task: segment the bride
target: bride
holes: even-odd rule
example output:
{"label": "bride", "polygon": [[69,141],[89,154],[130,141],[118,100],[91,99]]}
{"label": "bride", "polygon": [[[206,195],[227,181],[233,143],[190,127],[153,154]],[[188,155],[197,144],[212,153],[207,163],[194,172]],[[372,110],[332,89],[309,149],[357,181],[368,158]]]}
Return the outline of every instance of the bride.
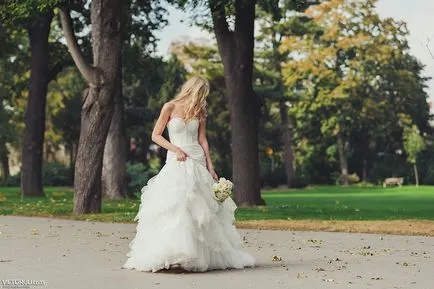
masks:
{"label": "bride", "polygon": [[[196,76],[189,79],[182,87],[176,98],[164,105],[152,133],[152,140],[167,150],[167,160],[160,172],[148,181],[141,191],[141,204],[134,220],[138,220],[135,237],[129,244],[128,258],[122,268],[154,272],[164,269],[179,268],[189,271],[202,271],[218,269],[250,267],[254,265],[254,257],[240,249],[241,240],[233,224],[236,206],[231,198],[227,198],[224,202],[220,203],[215,200],[212,185],[219,178],[213,168],[206,136],[205,120],[206,116],[205,107],[210,85],[204,78]],[[170,142],[161,135],[167,126]]]}

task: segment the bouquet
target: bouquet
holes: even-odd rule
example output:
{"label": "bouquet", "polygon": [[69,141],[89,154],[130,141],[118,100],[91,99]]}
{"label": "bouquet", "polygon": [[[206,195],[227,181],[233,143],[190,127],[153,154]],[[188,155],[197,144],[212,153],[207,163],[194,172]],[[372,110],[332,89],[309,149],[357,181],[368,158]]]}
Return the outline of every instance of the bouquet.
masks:
{"label": "bouquet", "polygon": [[218,202],[222,202],[226,200],[227,197],[231,196],[233,188],[233,183],[230,181],[224,178],[220,178],[219,181],[213,184],[214,197]]}

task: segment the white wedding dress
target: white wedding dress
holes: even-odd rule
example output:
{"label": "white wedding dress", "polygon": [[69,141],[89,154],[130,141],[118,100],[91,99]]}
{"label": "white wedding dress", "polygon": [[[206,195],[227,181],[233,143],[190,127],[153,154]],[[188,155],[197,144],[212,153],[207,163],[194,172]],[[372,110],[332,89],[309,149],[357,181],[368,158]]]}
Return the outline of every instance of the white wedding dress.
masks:
{"label": "white wedding dress", "polygon": [[167,161],[159,173],[148,181],[147,185],[142,188],[141,203],[137,214],[134,220],[138,220],[135,237],[129,244],[128,258],[122,268],[133,269],[152,272],[177,266],[189,271],[203,271],[216,269],[237,268],[249,267],[254,265],[254,258],[249,254],[241,250],[241,240],[233,223],[236,206],[232,199],[228,198],[222,203],[216,202],[212,188],[214,181],[206,167],[206,162],[203,150],[198,141],[198,132],[199,122],[197,118],[190,119],[186,124],[180,117],[172,117],[167,124],[170,141],[185,151],[188,156],[186,161],[177,161],[176,156],[173,152],[167,151]]}

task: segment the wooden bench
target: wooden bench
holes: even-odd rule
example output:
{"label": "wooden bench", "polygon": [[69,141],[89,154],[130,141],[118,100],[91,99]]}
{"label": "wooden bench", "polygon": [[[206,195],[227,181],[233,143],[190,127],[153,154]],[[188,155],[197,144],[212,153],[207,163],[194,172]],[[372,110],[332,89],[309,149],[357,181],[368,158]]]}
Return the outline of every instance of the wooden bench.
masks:
{"label": "wooden bench", "polygon": [[383,187],[387,187],[389,185],[398,185],[400,188],[404,182],[404,178],[400,177],[393,177],[391,178],[386,178],[383,182]]}

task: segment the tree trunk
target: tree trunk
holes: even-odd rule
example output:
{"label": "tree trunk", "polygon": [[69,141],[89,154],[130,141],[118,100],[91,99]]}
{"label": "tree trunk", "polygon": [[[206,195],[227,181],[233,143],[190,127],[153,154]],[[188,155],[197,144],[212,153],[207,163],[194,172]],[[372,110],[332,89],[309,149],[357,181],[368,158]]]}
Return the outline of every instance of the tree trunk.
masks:
{"label": "tree trunk", "polygon": [[281,121],[281,127],[282,137],[284,148],[284,162],[287,181],[287,186],[291,188],[292,181],[294,177],[293,157],[292,138],[292,134],[290,126],[290,123],[288,115],[288,110],[285,103],[282,99],[279,104]]}
{"label": "tree trunk", "polygon": [[72,27],[72,21],[69,14],[62,9],[60,11],[62,25],[70,52],[79,70],[88,82],[90,87],[85,91],[81,113],[81,128],[78,148],[75,165],[74,190],[74,214],[93,213],[100,213],[102,205],[101,181],[104,149],[114,110],[114,98],[117,88],[118,68],[120,64],[119,58],[121,49],[121,0],[92,0],[91,5],[91,10],[93,61],[93,68],[86,62],[76,40]]}
{"label": "tree trunk", "polygon": [[415,178],[416,185],[418,188],[419,184],[419,179],[417,165],[415,162],[413,165]]}
{"label": "tree trunk", "polygon": [[[7,147],[6,146],[7,140],[7,136],[2,136],[4,135],[0,134],[0,174],[2,178],[2,183],[6,183],[9,178],[10,174],[9,168],[8,151]],[[7,118],[2,117],[4,113],[3,102],[3,98],[1,94],[0,97],[0,121],[6,122]],[[3,130],[6,135],[7,131]]]}
{"label": "tree trunk", "polygon": [[71,179],[74,179],[74,172],[75,162],[77,150],[77,145],[75,141],[73,141],[68,144],[67,149],[69,157],[69,167],[71,174]]}
{"label": "tree trunk", "polygon": [[23,136],[21,170],[21,186],[22,196],[43,196],[42,177],[42,170],[43,148],[45,128],[45,112],[47,88],[48,84],[49,58],[48,40],[51,22],[53,15],[51,11],[47,13],[39,13],[29,29],[28,34],[29,34],[31,53],[31,61],[30,66],[31,72],[28,103],[24,119],[25,128]]}
{"label": "tree trunk", "polygon": [[367,183],[368,181],[368,171],[367,160],[365,160],[367,159],[363,160],[362,179],[363,183]]}
{"label": "tree trunk", "polygon": [[347,160],[345,154],[345,144],[344,139],[342,133],[339,133],[337,137],[338,148],[339,158],[341,170],[341,183],[346,186],[348,186],[349,185],[348,170]]}
{"label": "tree trunk", "polygon": [[127,147],[127,142],[124,123],[122,87],[122,68],[119,64],[115,96],[114,97],[114,112],[106,142],[104,151],[102,177],[102,191],[103,197],[110,199],[124,199],[128,197],[132,197],[128,189],[128,183],[126,169]]}
{"label": "tree trunk", "polygon": [[281,121],[280,128],[282,135],[282,141],[284,149],[284,163],[286,176],[287,186],[291,188],[291,184],[294,177],[294,161],[292,143],[292,132],[290,126],[290,122],[288,114],[288,108],[285,103],[285,88],[282,79],[281,52],[280,54],[279,48],[282,42],[276,40],[277,31],[272,28],[272,44],[273,60],[274,68],[278,74],[277,86],[279,94],[279,105],[280,117]]}
{"label": "tree trunk", "polygon": [[259,117],[259,101],[253,91],[252,82],[254,35],[255,1],[245,1],[239,0],[235,1],[235,30],[230,32],[226,19],[224,4],[216,0],[209,0],[219,51],[223,61],[224,68],[225,84],[227,89],[230,112],[232,151],[233,180],[235,185],[235,200],[239,206],[251,206],[264,204],[260,194],[259,156],[258,143]]}
{"label": "tree trunk", "polygon": [[68,145],[67,143],[66,150],[68,154],[69,162],[69,167],[72,171],[74,167],[74,157],[73,148],[73,144],[71,141]]}
{"label": "tree trunk", "polygon": [[8,155],[8,151],[6,145],[6,144],[0,136],[0,166],[2,170],[2,182],[5,183],[6,183],[10,176],[9,163]]}
{"label": "tree trunk", "polygon": [[252,89],[250,86],[250,79],[245,79],[240,70],[232,79],[226,79],[226,85],[228,92],[230,104],[230,114],[231,126],[233,179],[235,184],[235,199],[239,206],[249,206],[263,204],[260,195],[260,190],[259,163],[258,156],[259,152],[258,147],[258,115]]}

